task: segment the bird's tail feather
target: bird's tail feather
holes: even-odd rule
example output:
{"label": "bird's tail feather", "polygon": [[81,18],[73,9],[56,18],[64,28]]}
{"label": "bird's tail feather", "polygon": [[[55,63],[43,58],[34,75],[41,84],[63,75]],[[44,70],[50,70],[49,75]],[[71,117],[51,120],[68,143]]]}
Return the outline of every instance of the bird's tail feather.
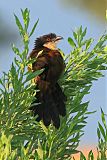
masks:
{"label": "bird's tail feather", "polygon": [[58,116],[62,115],[60,116],[65,116],[66,114],[66,106],[65,108],[66,97],[63,92],[61,88],[57,82],[55,86],[53,89],[51,87],[49,92],[48,90],[47,93],[42,93],[42,97],[41,94],[41,92],[38,92],[36,96],[37,99],[32,103],[36,103],[41,102],[37,105],[34,105],[30,108],[33,112],[35,116],[38,115],[37,119],[35,119],[39,122],[41,120],[43,120],[45,126],[49,126],[51,124],[51,120],[53,124],[56,128],[59,128],[60,126],[60,117]]}

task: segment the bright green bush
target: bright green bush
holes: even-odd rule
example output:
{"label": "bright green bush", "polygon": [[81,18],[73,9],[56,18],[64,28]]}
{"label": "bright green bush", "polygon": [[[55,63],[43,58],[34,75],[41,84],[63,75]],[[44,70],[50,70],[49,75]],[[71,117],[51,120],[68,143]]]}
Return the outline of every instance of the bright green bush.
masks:
{"label": "bright green bush", "polygon": [[[34,31],[37,25],[38,19],[30,33],[28,30],[30,20],[29,9],[21,10],[23,21],[23,26],[18,18],[15,14],[15,19],[22,39],[23,45],[23,50],[21,51],[14,45],[11,46],[15,54],[14,62],[12,64],[8,73],[3,72],[3,76],[0,80],[0,124],[0,152],[1,160],[15,159],[24,160],[30,159],[41,160],[67,160],[71,159],[71,155],[78,152],[77,148],[79,144],[81,136],[83,136],[84,132],[84,127],[87,123],[88,115],[93,112],[88,112],[88,106],[89,102],[82,102],[85,95],[89,94],[90,87],[92,86],[92,82],[103,76],[102,71],[107,69],[106,65],[107,59],[107,47],[104,45],[107,39],[107,35],[105,34],[100,38],[96,45],[93,45],[93,38],[85,39],[87,29],[86,28],[83,30],[82,26],[75,32],[73,32],[73,39],[69,37],[68,41],[71,47],[71,51],[70,54],[66,55],[61,51],[66,63],[66,69],[59,82],[62,88],[67,96],[67,104],[66,102],[67,114],[65,118],[61,118],[61,125],[60,129],[56,129],[51,125],[47,129],[42,122],[38,123],[36,122],[29,109],[30,106],[36,92],[34,94],[34,84],[30,82],[33,78],[40,74],[43,70],[37,71],[33,73],[27,71],[27,67],[31,62],[27,58],[29,51],[29,44],[30,38]],[[103,130],[99,122],[98,134],[99,140],[99,144],[98,148],[102,155],[105,156],[105,149],[107,149],[105,146],[105,136],[107,142],[107,129],[105,123],[104,114],[102,110],[102,117],[105,129],[105,131]],[[88,155],[92,157],[92,151]],[[103,148],[100,144],[104,143]],[[82,153],[81,152],[81,157],[84,157]],[[26,140],[28,143],[24,144]],[[101,137],[102,134],[103,140]]]}

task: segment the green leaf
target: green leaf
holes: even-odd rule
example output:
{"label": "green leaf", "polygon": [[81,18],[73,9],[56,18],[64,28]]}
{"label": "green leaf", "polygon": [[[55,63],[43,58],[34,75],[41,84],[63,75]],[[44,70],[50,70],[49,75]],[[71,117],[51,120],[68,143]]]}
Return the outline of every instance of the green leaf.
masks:
{"label": "green leaf", "polygon": [[43,160],[43,152],[41,144],[39,138],[38,140],[38,149],[36,149],[37,152],[40,159],[41,160]]}
{"label": "green leaf", "polygon": [[76,47],[76,45],[72,38],[69,37],[68,40],[69,44],[74,48]]}
{"label": "green leaf", "polygon": [[83,153],[81,151],[80,156],[80,160],[86,160],[86,159]]}
{"label": "green leaf", "polygon": [[20,66],[21,65],[19,60],[15,57],[14,60],[15,63],[19,68]]}
{"label": "green leaf", "polygon": [[25,28],[26,33],[29,25],[29,23],[30,20],[29,15],[30,11],[26,8],[23,12],[22,8],[21,10],[24,22]]}
{"label": "green leaf", "polygon": [[100,131],[102,134],[105,140],[106,140],[106,135],[104,129],[98,121],[98,123]]}
{"label": "green leaf", "polygon": [[73,131],[79,130],[78,131],[84,128],[86,125],[76,125],[73,127]]}
{"label": "green leaf", "polygon": [[34,25],[30,34],[29,37],[31,37],[31,36],[34,32],[37,25],[39,21],[39,18]]}
{"label": "green leaf", "polygon": [[17,49],[13,43],[12,47],[13,51],[18,55],[20,54],[20,52],[18,48]]}
{"label": "green leaf", "polygon": [[77,40],[77,33],[75,32],[73,32],[73,37],[74,35],[75,40]]}
{"label": "green leaf", "polygon": [[87,31],[87,27],[86,27],[83,32],[82,35],[82,37],[85,37]]}
{"label": "green leaf", "polygon": [[17,26],[18,26],[20,34],[24,36],[24,30],[22,26],[20,21],[16,15],[14,14]]}
{"label": "green leaf", "polygon": [[82,25],[81,25],[79,30],[79,34],[82,35]]}
{"label": "green leaf", "polygon": [[89,115],[90,114],[96,113],[96,111],[91,111],[93,112],[89,112],[85,113]]}
{"label": "green leaf", "polygon": [[42,124],[44,123],[40,121],[40,123],[41,127],[46,135],[48,135],[48,130],[44,124]]}
{"label": "green leaf", "polygon": [[86,49],[87,51],[90,47],[93,41],[93,39],[91,38],[88,40],[86,40]]}
{"label": "green leaf", "polygon": [[94,160],[94,155],[92,151],[93,150],[91,150],[88,155],[88,160]]}
{"label": "green leaf", "polygon": [[25,82],[23,83],[25,83],[31,80],[42,73],[44,70],[45,69],[40,69],[42,70],[38,70],[34,72],[30,73],[29,74],[26,78]]}
{"label": "green leaf", "polygon": [[69,154],[76,154],[80,152],[77,150],[73,150],[69,152],[71,153]]}
{"label": "green leaf", "polygon": [[104,125],[105,128],[107,128],[106,122],[103,110],[102,109],[101,107],[101,115],[102,121]]}
{"label": "green leaf", "polygon": [[12,48],[13,52],[17,55],[22,59],[22,55],[17,47],[16,48],[14,44],[12,44]]}
{"label": "green leaf", "polygon": [[13,63],[13,61],[11,67],[11,72],[13,77],[12,78],[16,75],[16,69]]}

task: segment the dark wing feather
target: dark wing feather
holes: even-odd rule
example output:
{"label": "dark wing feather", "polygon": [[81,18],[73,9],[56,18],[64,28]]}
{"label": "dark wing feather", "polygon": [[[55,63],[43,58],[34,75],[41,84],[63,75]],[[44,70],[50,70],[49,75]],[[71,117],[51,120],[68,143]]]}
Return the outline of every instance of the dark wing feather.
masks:
{"label": "dark wing feather", "polygon": [[37,84],[36,89],[37,89],[41,90],[36,94],[36,99],[34,103],[41,103],[37,105],[32,105],[34,106],[30,108],[33,112],[35,116],[38,115],[37,119],[35,119],[39,122],[41,120],[43,120],[45,126],[49,126],[51,123],[52,120],[54,126],[57,128],[59,128],[60,124],[60,115],[63,116],[67,115],[66,114],[66,110],[65,105],[66,98],[61,88],[57,82],[61,74],[64,69],[65,65],[64,64],[63,59],[58,51],[51,51],[51,52],[48,50],[43,51],[42,55],[37,56],[39,51],[33,50],[31,54],[30,55],[31,58],[35,58],[36,55],[37,57],[37,59],[32,65],[33,72],[34,71],[39,70],[43,68],[44,68],[44,70],[38,77],[40,78],[36,80]]}

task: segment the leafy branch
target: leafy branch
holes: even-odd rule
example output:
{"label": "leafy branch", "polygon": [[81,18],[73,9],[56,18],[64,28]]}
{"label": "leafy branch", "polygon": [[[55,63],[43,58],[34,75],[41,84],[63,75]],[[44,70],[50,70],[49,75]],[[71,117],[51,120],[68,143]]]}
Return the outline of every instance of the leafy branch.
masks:
{"label": "leafy branch", "polygon": [[[8,158],[9,159],[24,159],[51,160],[62,159],[69,160],[72,154],[79,152],[77,148],[79,144],[80,140],[84,133],[84,127],[86,126],[89,113],[88,110],[88,106],[89,102],[83,102],[84,96],[90,93],[90,89],[92,85],[92,82],[103,76],[102,70],[106,70],[107,58],[107,48],[105,44],[107,38],[107,34],[103,34],[95,46],[93,46],[93,39],[91,38],[86,41],[85,37],[87,30],[87,27],[83,30],[82,26],[75,32],[73,32],[73,38],[69,37],[68,41],[71,47],[71,51],[70,54],[66,55],[61,51],[66,64],[66,68],[64,73],[60,79],[59,82],[67,97],[67,101],[66,106],[67,110],[67,114],[63,119],[61,116],[61,127],[57,131],[51,124],[47,129],[42,122],[39,123],[35,121],[35,117],[33,117],[29,109],[32,102],[35,98],[36,90],[34,93],[35,84],[31,82],[33,78],[40,74],[43,70],[39,70],[33,73],[27,71],[27,65],[32,62],[27,59],[27,57],[29,50],[29,41],[31,36],[35,30],[38,23],[38,19],[29,33],[28,29],[30,20],[30,11],[27,9],[21,10],[23,21],[23,26],[18,17],[14,15],[22,40],[24,46],[22,52],[13,44],[12,47],[13,51],[16,55],[8,73],[3,72],[3,76],[0,80],[0,86],[1,84],[0,93],[0,136],[1,138],[0,145],[2,145],[0,152],[4,160],[8,154]],[[106,136],[105,131],[106,130],[102,129],[100,122],[99,125],[98,131],[99,143],[99,152],[101,152],[101,144],[104,139],[102,141],[101,133],[105,139]],[[3,151],[7,146],[8,150],[8,153],[7,155]],[[102,113],[103,121],[105,126],[104,114]],[[4,136],[6,140],[5,139],[4,144],[2,140]],[[105,154],[105,150],[101,153]],[[92,152],[90,152],[90,156],[92,156]]]}

